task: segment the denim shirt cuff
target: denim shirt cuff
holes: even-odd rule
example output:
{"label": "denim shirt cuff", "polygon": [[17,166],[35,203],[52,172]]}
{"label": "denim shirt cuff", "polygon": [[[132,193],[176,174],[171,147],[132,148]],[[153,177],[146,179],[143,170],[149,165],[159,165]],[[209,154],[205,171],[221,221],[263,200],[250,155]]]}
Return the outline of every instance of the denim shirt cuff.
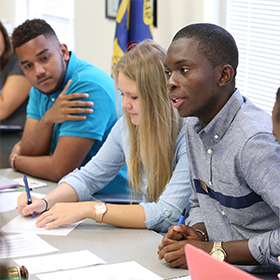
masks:
{"label": "denim shirt cuff", "polygon": [[80,201],[84,201],[89,200],[91,196],[89,193],[87,188],[83,188],[77,187],[83,184],[80,179],[76,176],[75,175],[76,172],[80,170],[77,167],[74,171],[67,175],[62,178],[58,183],[58,185],[65,183],[71,186],[76,192]]}
{"label": "denim shirt cuff", "polygon": [[271,233],[273,232],[266,232],[266,233],[255,236],[249,239],[248,244],[249,249],[252,255],[255,259],[257,261],[262,265],[266,266],[279,268],[280,266],[280,265],[277,259],[277,256],[274,256],[270,253],[272,253],[270,249],[271,245]]}
{"label": "denim shirt cuff", "polygon": [[144,209],[146,217],[146,219],[145,223],[148,229],[150,229],[154,230],[158,232],[162,232],[167,231],[168,228],[171,224],[169,222],[165,223],[164,220],[168,219],[172,214],[172,210],[162,209],[156,213],[155,214],[154,207],[150,207],[151,205],[151,203],[140,203],[140,204]]}

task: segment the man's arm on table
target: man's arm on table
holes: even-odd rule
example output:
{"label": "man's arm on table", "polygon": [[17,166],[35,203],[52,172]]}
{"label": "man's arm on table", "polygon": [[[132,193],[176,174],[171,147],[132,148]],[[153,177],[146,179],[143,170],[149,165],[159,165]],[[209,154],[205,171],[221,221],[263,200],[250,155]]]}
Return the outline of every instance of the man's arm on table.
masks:
{"label": "man's arm on table", "polygon": [[[213,243],[209,242],[201,241],[201,237],[200,233],[196,232],[194,228],[201,228],[201,223],[199,227],[195,225],[191,227],[185,225],[175,226],[171,226],[168,231],[164,236],[162,242],[158,248],[159,260],[163,259],[167,262],[173,267],[183,268],[187,268],[184,248],[186,244],[190,244],[205,251],[205,252],[210,253],[213,247]],[[233,241],[223,242],[222,246],[225,251],[227,255],[226,261],[231,264],[252,265],[257,265],[259,264],[253,257],[249,249],[248,244],[248,240],[240,240],[238,241]]]}
{"label": "man's arm on table", "polygon": [[17,155],[15,162],[15,168],[22,172],[30,175],[36,177],[53,181],[59,181],[62,177],[80,166],[91,148],[95,141],[94,139],[78,137],[64,136],[60,137],[53,155],[35,156],[31,156]]}

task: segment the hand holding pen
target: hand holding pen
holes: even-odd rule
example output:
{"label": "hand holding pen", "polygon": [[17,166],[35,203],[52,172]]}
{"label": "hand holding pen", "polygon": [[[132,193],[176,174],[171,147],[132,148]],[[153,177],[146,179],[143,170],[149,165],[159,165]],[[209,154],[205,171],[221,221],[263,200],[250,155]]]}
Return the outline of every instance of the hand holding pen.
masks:
{"label": "hand holding pen", "polygon": [[[30,192],[30,190],[28,184],[27,177],[28,176],[24,175],[23,179],[25,186],[26,191],[28,200],[27,203],[29,206],[32,202]],[[34,219],[34,213],[33,211],[32,216]]]}

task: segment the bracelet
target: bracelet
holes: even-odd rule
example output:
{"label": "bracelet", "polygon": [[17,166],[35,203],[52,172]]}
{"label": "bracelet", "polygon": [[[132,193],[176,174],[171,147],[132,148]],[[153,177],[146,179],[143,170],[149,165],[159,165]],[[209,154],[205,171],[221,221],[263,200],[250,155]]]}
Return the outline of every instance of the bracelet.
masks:
{"label": "bracelet", "polygon": [[43,197],[42,199],[46,204],[45,210],[41,213],[41,214],[47,211],[48,211],[48,203]]}
{"label": "bracelet", "polygon": [[206,232],[205,234],[202,230],[198,229],[194,229],[197,230],[195,231],[201,234],[204,239],[205,242],[208,242],[208,238],[206,234]]}
{"label": "bracelet", "polygon": [[11,163],[10,163],[13,170],[13,171],[17,171],[17,169],[15,167],[15,160],[18,155],[19,154],[14,154],[11,159]]}

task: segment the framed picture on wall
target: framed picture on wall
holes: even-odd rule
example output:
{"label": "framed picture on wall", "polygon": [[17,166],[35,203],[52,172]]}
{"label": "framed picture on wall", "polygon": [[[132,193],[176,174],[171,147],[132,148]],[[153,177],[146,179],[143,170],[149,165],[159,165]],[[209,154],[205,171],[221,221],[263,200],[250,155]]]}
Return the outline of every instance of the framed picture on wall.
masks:
{"label": "framed picture on wall", "polygon": [[[106,5],[105,9],[106,13],[106,18],[111,19],[115,19],[117,15],[118,9],[119,0],[106,0],[105,5]],[[151,7],[153,15],[153,23],[156,28],[157,26],[157,0],[150,0],[151,2]]]}
{"label": "framed picture on wall", "polygon": [[106,18],[113,19],[115,19],[117,15],[118,9],[119,0],[106,0],[106,9],[105,7],[106,13]]}
{"label": "framed picture on wall", "polygon": [[154,27],[157,27],[157,0],[149,0],[151,1],[151,5],[153,16],[153,23]]}

